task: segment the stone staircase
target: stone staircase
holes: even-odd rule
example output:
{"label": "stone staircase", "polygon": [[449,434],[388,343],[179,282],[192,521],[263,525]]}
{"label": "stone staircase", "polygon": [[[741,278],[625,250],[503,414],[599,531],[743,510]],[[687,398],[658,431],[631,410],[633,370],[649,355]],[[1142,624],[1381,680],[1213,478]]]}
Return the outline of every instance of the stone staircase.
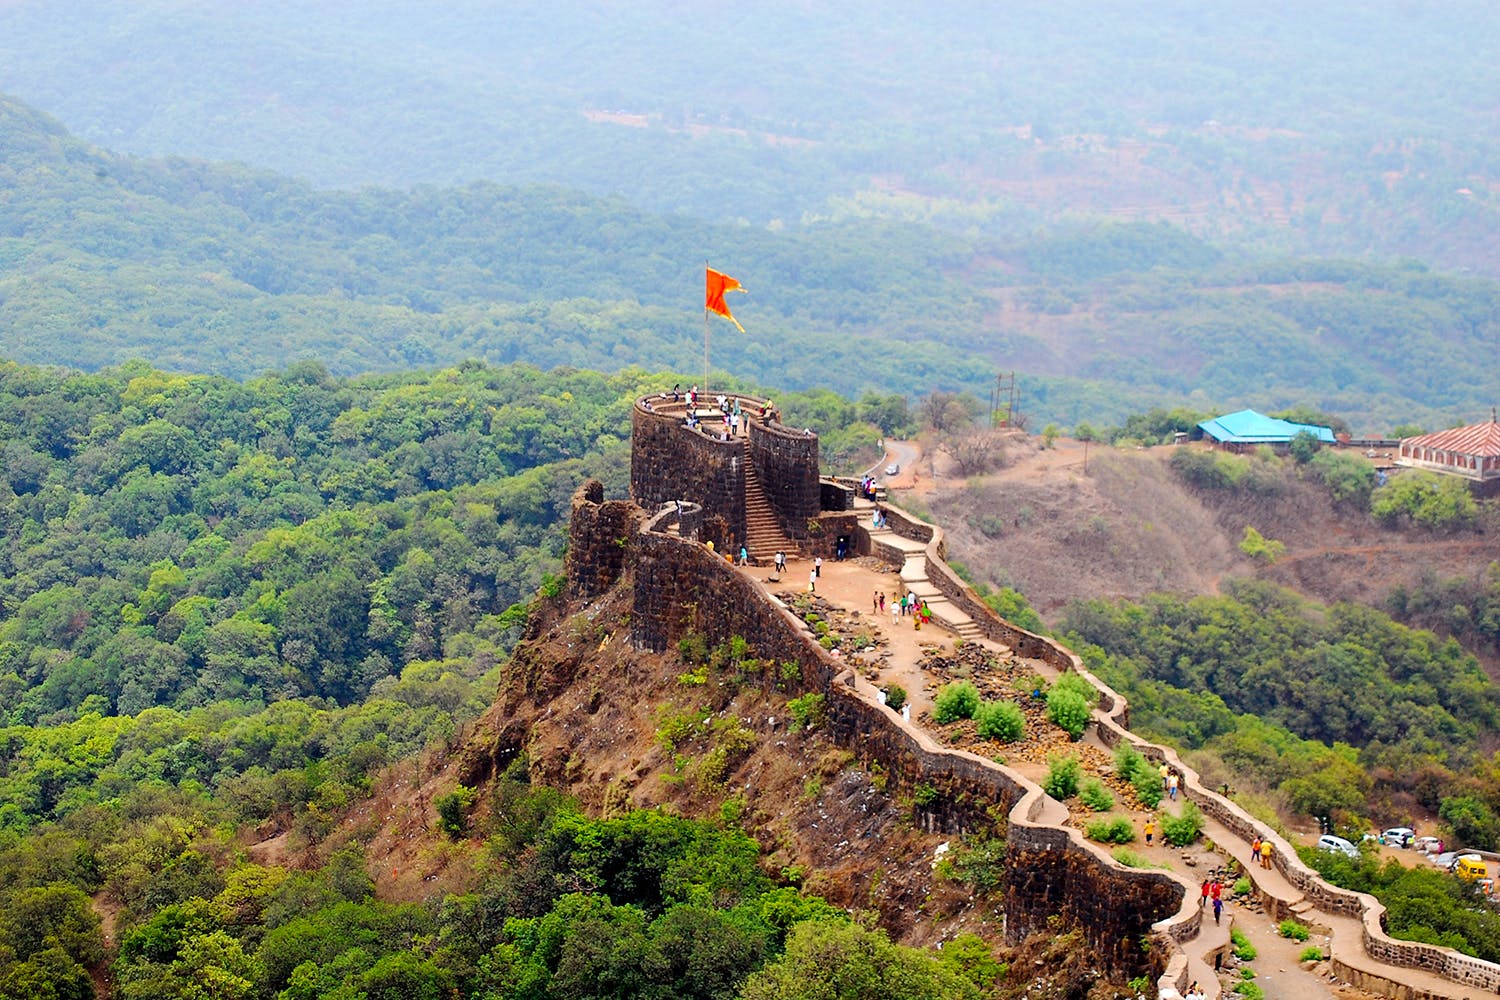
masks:
{"label": "stone staircase", "polygon": [[[926,575],[926,543],[900,537],[890,527],[868,530],[871,538],[880,540],[890,547],[901,551],[905,557],[899,574],[905,590],[926,602],[934,623],[966,641],[977,642],[983,638],[981,627],[964,611],[949,600]],[[856,510],[866,505],[863,501],[856,503]]]}
{"label": "stone staircase", "polygon": [[745,517],[747,537],[745,543],[752,559],[758,565],[771,565],[777,550],[784,552],[789,560],[797,557],[801,554],[786,538],[766,496],[746,442],[742,450],[745,472]]}

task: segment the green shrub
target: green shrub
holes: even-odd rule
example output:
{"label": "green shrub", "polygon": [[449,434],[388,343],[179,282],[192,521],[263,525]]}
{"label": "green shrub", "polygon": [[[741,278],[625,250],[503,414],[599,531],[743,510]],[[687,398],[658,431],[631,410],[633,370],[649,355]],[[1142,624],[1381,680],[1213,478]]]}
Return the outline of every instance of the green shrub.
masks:
{"label": "green shrub", "polygon": [[1163,795],[1160,777],[1157,770],[1131,743],[1122,741],[1114,748],[1114,765],[1116,774],[1131,783],[1140,802],[1148,809],[1157,807]]}
{"label": "green shrub", "polygon": [[1249,941],[1242,931],[1237,928],[1231,928],[1230,937],[1234,956],[1242,962],[1252,962],[1258,955],[1258,951]]}
{"label": "green shrub", "polygon": [[1233,991],[1248,1000],[1263,1000],[1264,996],[1264,990],[1253,982],[1247,981],[1242,981],[1235,986]]}
{"label": "green shrub", "polygon": [[799,728],[816,728],[821,725],[824,720],[824,694],[813,692],[788,701],[787,707],[793,718]]}
{"label": "green shrub", "polygon": [[1091,707],[1085,698],[1076,691],[1055,687],[1046,696],[1046,713],[1049,720],[1067,732],[1075,740],[1081,736],[1092,715]]}
{"label": "green shrub", "polygon": [[936,699],[933,716],[936,723],[945,724],[962,719],[971,719],[981,703],[977,687],[970,681],[958,681],[947,685],[940,691]]}
{"label": "green shrub", "polygon": [[886,703],[888,707],[895,711],[900,711],[907,699],[907,693],[904,688],[899,685],[893,684],[888,687],[886,694]]}
{"label": "green shrub", "polygon": [[452,791],[434,797],[433,803],[438,815],[440,828],[451,837],[457,837],[462,834],[466,826],[468,812],[475,802],[477,794],[475,789],[460,785]]}
{"label": "green shrub", "polygon": [[1299,956],[1299,961],[1304,962],[1313,962],[1322,961],[1324,957],[1322,948],[1318,946],[1310,946],[1303,949]]}
{"label": "green shrub", "polygon": [[1114,804],[1114,796],[1097,777],[1090,777],[1082,782],[1079,792],[1080,801],[1093,811],[1102,812],[1112,808]]}
{"label": "green shrub", "polygon": [[1140,802],[1148,809],[1153,809],[1158,806],[1163,796],[1160,776],[1148,770],[1137,773],[1132,780],[1132,785]]}
{"label": "green shrub", "polygon": [[1098,703],[1099,691],[1085,678],[1080,674],[1069,671],[1062,674],[1052,686],[1051,690],[1061,690],[1074,692],[1083,697],[1091,710]]}
{"label": "green shrub", "polygon": [[1253,527],[1247,525],[1239,547],[1243,553],[1268,565],[1275,563],[1285,552],[1285,544],[1279,540],[1265,538]]}
{"label": "green shrub", "polygon": [[707,664],[709,652],[706,638],[701,634],[694,632],[689,632],[681,637],[678,642],[678,652],[681,659],[688,664],[697,665]]}
{"label": "green shrub", "polygon": [[1443,529],[1467,525],[1477,518],[1478,507],[1464,479],[1421,471],[1407,471],[1391,479],[1387,485],[1375,489],[1371,496],[1371,512],[1378,519],[1389,522],[1405,518],[1425,527]]}
{"label": "green shrub", "polygon": [[1008,701],[982,703],[975,714],[977,733],[980,738],[998,740],[1004,742],[1014,742],[1023,736],[1025,728],[1024,714],[1018,705]]}
{"label": "green shrub", "polygon": [[1237,896],[1246,896],[1250,894],[1253,888],[1253,884],[1250,878],[1246,876],[1242,876],[1234,882],[1232,887],[1233,893]]}
{"label": "green shrub", "polygon": [[1182,847],[1192,843],[1198,839],[1203,827],[1203,818],[1200,809],[1192,801],[1184,801],[1179,815],[1164,814],[1161,818],[1163,838],[1174,846]]}
{"label": "green shrub", "polygon": [[1292,920],[1283,920],[1278,927],[1278,933],[1283,937],[1299,941],[1306,941],[1310,935],[1310,929]]}
{"label": "green shrub", "polygon": [[1003,884],[1005,872],[1006,852],[1006,841],[1002,838],[977,838],[959,843],[945,856],[944,873],[953,879],[970,885],[980,892],[992,892]]}
{"label": "green shrub", "polygon": [[1071,797],[1077,793],[1082,771],[1081,763],[1076,756],[1051,755],[1048,759],[1048,773],[1043,783],[1043,789],[1049,795],[1059,800],[1064,800]]}
{"label": "green shrub", "polygon": [[1085,833],[1089,839],[1104,843],[1126,844],[1134,841],[1135,837],[1134,825],[1128,817],[1106,817],[1086,824]]}
{"label": "green shrub", "polygon": [[1113,749],[1113,760],[1115,772],[1123,780],[1133,782],[1137,774],[1143,771],[1156,775],[1146,758],[1130,742],[1121,740]]}
{"label": "green shrub", "polygon": [[1115,848],[1112,854],[1113,859],[1126,867],[1137,868],[1165,868],[1170,866],[1156,864],[1137,852],[1125,847]]}

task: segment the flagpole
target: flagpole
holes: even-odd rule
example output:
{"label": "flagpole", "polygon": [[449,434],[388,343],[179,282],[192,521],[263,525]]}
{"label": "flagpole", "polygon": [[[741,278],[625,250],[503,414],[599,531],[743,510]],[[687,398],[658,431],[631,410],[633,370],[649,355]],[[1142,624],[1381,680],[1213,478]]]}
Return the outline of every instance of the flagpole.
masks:
{"label": "flagpole", "polygon": [[[705,305],[704,316],[704,367],[705,371],[703,384],[704,388],[703,394],[706,398],[709,393],[709,374],[710,370],[709,355],[710,320],[709,311]],[[708,262],[705,258],[705,274],[708,269]]]}

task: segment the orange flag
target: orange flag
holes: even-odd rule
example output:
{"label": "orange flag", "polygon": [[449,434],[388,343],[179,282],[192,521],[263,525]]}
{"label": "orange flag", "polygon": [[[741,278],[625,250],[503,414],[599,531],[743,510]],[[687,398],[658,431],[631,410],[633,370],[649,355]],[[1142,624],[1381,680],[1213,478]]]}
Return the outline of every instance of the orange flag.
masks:
{"label": "orange flag", "polygon": [[732,314],[725,301],[724,296],[727,291],[746,291],[736,279],[710,268],[706,268],[706,286],[705,309],[716,313],[731,321],[742,333],[745,329]]}

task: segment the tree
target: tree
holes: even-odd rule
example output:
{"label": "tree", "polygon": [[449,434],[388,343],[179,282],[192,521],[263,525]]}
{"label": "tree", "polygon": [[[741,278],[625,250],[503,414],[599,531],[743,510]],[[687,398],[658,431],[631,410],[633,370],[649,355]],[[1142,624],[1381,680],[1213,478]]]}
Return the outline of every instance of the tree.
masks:
{"label": "tree", "polygon": [[965,430],[971,426],[981,411],[981,407],[977,399],[970,393],[956,393],[944,391],[934,391],[923,400],[919,410],[922,420],[940,434],[947,434]]}
{"label": "tree", "polygon": [[1322,447],[1316,436],[1307,430],[1300,430],[1292,437],[1288,445],[1289,453],[1299,465],[1305,465],[1312,460]]}
{"label": "tree", "polygon": [[784,954],[747,980],[740,994],[743,1000],[978,1000],[980,992],[972,981],[926,952],[891,943],[883,931],[866,929],[857,925],[808,921],[795,925],[788,935]]}
{"label": "tree", "polygon": [[1455,840],[1463,846],[1486,850],[1495,850],[1500,827],[1493,812],[1481,799],[1471,795],[1445,797],[1439,809],[1439,815],[1453,832]]}
{"label": "tree", "polygon": [[948,447],[961,474],[966,476],[983,474],[1005,464],[1006,448],[1002,434],[988,431],[976,431],[960,437]]}

